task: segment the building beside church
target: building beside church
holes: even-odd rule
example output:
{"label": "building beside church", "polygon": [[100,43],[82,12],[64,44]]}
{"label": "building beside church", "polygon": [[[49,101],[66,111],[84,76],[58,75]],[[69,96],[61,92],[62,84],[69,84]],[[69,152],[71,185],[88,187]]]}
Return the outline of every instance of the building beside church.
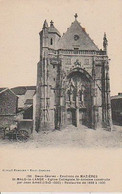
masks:
{"label": "building beside church", "polygon": [[111,104],[112,114],[112,118],[113,124],[117,125],[121,125],[122,127],[122,93],[117,93],[119,94],[111,97]]}
{"label": "building beside church", "polygon": [[4,126],[7,126],[12,124],[15,117],[17,113],[18,105],[18,97],[11,89],[7,88],[0,88],[0,128]]}
{"label": "building beside church", "polygon": [[106,128],[107,130],[111,130],[111,113],[110,98],[109,75],[109,59],[107,55],[107,46],[108,42],[105,33],[103,39],[103,50],[98,48],[93,41],[89,36],[86,31],[80,24],[77,19],[77,14],[75,14],[75,20],[63,35],[62,37],[60,33],[56,28],[51,20],[50,27],[45,19],[42,30],[39,34],[40,36],[40,60],[37,66],[37,82],[36,91],[35,114],[34,122],[36,131],[48,129],[59,129],[66,126],[71,125],[78,127],[81,125],[84,125],[90,128],[96,129],[100,127]]}

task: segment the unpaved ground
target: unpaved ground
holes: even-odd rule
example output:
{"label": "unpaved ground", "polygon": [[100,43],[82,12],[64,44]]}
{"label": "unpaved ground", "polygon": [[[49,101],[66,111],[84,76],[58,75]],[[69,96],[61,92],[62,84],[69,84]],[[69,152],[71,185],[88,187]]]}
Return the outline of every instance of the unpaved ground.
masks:
{"label": "unpaved ground", "polygon": [[118,148],[122,147],[122,126],[116,126],[114,125],[111,132],[106,131],[102,129],[92,130],[94,129],[89,129],[84,126],[82,126],[79,128],[78,128],[71,126],[66,127],[68,128],[63,129],[60,131],[57,130],[53,131],[45,131],[38,133],[34,132],[28,141],[28,142],[23,143],[14,141],[4,140],[0,140],[0,145],[1,147],[5,147],[9,146],[9,148],[32,148],[51,147],[67,147],[92,148]]}

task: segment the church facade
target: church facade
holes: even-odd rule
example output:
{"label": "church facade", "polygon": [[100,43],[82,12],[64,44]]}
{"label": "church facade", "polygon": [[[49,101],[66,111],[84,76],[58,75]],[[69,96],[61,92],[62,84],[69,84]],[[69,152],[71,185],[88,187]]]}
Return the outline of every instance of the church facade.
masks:
{"label": "church facade", "polygon": [[107,130],[111,130],[111,114],[110,97],[109,74],[109,60],[107,54],[107,46],[108,42],[105,33],[103,40],[103,50],[98,48],[93,41],[89,36],[86,31],[80,24],[77,19],[77,14],[75,14],[75,20],[63,35],[62,37],[59,32],[55,27],[53,22],[51,20],[50,27],[45,19],[42,30],[39,34],[40,36],[40,60],[37,66],[37,80],[36,93],[35,116],[35,127],[36,131],[54,129],[59,129],[65,127],[69,125],[73,125],[77,127],[84,125],[90,128],[96,129],[99,128],[106,128]]}

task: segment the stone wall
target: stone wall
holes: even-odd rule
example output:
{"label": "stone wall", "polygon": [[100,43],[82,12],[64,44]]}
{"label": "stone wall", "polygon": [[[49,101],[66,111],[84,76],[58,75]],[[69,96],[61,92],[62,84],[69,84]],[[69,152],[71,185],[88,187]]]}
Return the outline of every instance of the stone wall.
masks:
{"label": "stone wall", "polygon": [[0,115],[12,115],[16,114],[17,110],[17,103],[18,99],[16,95],[11,92],[12,91],[8,89],[8,90],[5,91],[0,94]]}
{"label": "stone wall", "polygon": [[15,116],[14,115],[10,116],[11,115],[7,116],[4,116],[6,115],[2,116],[0,114],[0,127],[3,127],[10,126],[10,125],[15,123],[15,122],[14,119],[15,121]]}

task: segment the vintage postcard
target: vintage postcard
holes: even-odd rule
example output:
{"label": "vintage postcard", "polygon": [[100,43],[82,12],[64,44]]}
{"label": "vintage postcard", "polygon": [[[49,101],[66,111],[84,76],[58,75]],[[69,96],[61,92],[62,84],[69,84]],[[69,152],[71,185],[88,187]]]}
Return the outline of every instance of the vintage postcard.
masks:
{"label": "vintage postcard", "polygon": [[121,37],[122,33],[122,10],[121,12],[122,1],[118,0],[76,0],[28,0],[10,0],[0,0],[0,108],[0,192],[7,192],[98,192],[121,192],[122,167],[121,163],[122,159],[122,64],[121,66],[122,57],[121,53],[122,49]]}

